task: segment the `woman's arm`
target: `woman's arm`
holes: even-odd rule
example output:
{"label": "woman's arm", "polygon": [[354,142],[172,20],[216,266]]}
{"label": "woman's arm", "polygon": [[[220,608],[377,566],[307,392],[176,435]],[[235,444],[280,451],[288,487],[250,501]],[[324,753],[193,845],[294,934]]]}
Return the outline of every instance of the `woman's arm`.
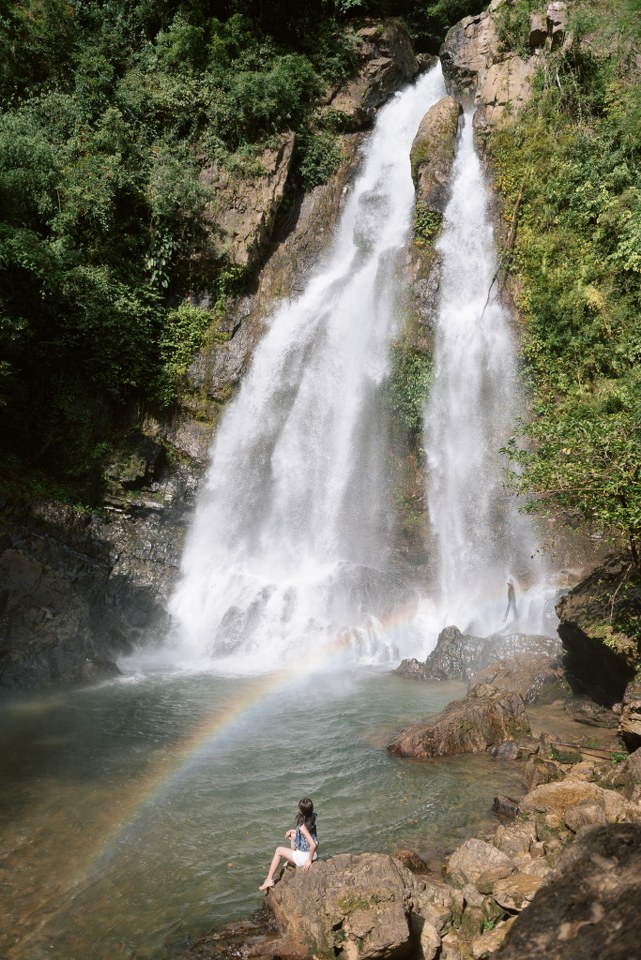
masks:
{"label": "woman's arm", "polygon": [[310,844],[309,857],[308,861],[303,864],[303,871],[306,872],[312,865],[314,854],[317,848],[317,844],[307,827],[301,823],[300,830]]}

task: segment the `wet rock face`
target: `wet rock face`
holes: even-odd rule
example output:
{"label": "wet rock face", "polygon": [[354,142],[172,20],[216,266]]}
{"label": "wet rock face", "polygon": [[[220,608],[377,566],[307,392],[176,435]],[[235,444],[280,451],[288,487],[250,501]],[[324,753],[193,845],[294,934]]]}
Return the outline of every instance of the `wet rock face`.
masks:
{"label": "wet rock face", "polygon": [[16,503],[3,503],[0,521],[0,688],[26,688],[97,680],[114,673],[114,660],[166,627],[165,601],[176,577],[187,521],[186,506],[195,491],[196,477],[182,467],[153,494],[141,495],[137,505],[110,507],[102,514],[81,513],[66,505],[45,503],[29,508]]}
{"label": "wet rock face", "polygon": [[605,960],[630,960],[638,955],[641,938],[641,921],[639,911],[641,892],[641,825],[622,824],[593,828],[576,840],[560,860],[559,875],[540,890],[527,910],[520,914],[507,934],[503,947],[496,955],[501,960],[551,960],[584,960],[593,956]]}
{"label": "wet rock face", "polygon": [[356,33],[357,50],[361,65],[357,76],[331,94],[328,103],[330,110],[340,113],[347,129],[356,130],[370,125],[373,121],[377,108],[384,104],[395,91],[415,77],[418,71],[418,65],[409,36],[403,27],[396,21],[385,21],[381,23],[365,27]]}
{"label": "wet rock face", "polygon": [[413,243],[410,252],[409,281],[411,310],[416,320],[411,343],[414,349],[426,350],[431,348],[431,333],[438,305],[441,269],[439,256],[435,245],[441,232],[445,208],[449,198],[451,178],[462,106],[450,96],[439,101],[423,117],[411,149],[410,157],[413,180],[416,188]]}
{"label": "wet rock face", "polygon": [[449,196],[449,186],[455,153],[459,121],[462,114],[462,106],[454,98],[447,96],[434,105],[423,117],[412,146],[410,156],[412,175],[416,190],[416,204],[443,215]]}
{"label": "wet rock face", "polygon": [[436,647],[426,659],[420,671],[416,661],[403,661],[396,670],[400,675],[425,680],[443,680],[448,679],[470,681],[474,675],[499,660],[521,654],[530,653],[551,658],[556,657],[560,652],[560,642],[545,636],[518,634],[496,634],[481,638],[462,634],[458,628],[452,625],[444,629],[438,637]]}

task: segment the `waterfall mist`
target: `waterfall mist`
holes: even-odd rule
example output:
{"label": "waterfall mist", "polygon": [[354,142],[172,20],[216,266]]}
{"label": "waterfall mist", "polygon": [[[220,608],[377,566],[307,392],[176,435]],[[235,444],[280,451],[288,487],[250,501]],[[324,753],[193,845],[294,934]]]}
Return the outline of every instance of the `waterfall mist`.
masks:
{"label": "waterfall mist", "polygon": [[255,353],[252,366],[219,426],[211,453],[211,462],[183,557],[182,578],[169,605],[183,652],[229,658],[230,667],[268,669],[341,638],[359,659],[387,660],[421,645],[419,623],[395,633],[383,624],[390,609],[408,601],[390,563],[388,531],[390,512],[386,459],[385,417],[381,415],[381,394],[388,372],[389,346],[399,326],[399,255],[408,241],[414,194],[408,154],[422,115],[445,92],[439,67],[392,100],[380,113],[366,148],[362,169],[343,210],[331,249],[299,298],[284,302],[268,321],[268,331]]}
{"label": "waterfall mist", "polygon": [[473,142],[472,117],[466,113],[454,167],[450,200],[445,212],[445,227],[437,244],[443,264],[434,361],[435,376],[425,414],[425,445],[427,465],[427,495],[435,573],[435,601],[441,626],[450,623],[481,636],[500,629],[507,606],[507,579],[515,584],[517,619],[511,610],[507,625],[513,632],[546,633],[550,626],[544,566],[531,519],[518,512],[516,498],[504,488],[505,458],[499,453],[524,410],[517,374],[517,343],[510,326],[510,319],[497,294],[494,235],[488,209],[489,193]]}

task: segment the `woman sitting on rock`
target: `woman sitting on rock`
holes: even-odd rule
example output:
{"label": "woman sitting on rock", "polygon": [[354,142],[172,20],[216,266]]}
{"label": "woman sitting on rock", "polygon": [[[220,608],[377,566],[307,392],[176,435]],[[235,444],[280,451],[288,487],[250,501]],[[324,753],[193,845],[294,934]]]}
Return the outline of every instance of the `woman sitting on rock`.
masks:
{"label": "woman sitting on rock", "polygon": [[274,876],[283,858],[307,872],[316,858],[318,844],[316,830],[316,815],[313,811],[313,803],[311,799],[305,798],[299,801],[296,819],[296,828],[286,831],[285,836],[290,842],[290,848],[280,846],[276,848],[267,877],[258,890],[262,891],[274,886]]}

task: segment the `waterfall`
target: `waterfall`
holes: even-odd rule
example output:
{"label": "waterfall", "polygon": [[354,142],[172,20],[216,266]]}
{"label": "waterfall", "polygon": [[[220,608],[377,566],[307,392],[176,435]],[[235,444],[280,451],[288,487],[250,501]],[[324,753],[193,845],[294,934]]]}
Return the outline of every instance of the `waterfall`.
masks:
{"label": "waterfall", "polygon": [[531,519],[518,511],[514,496],[504,489],[503,461],[499,452],[524,409],[518,381],[517,346],[507,312],[497,295],[495,245],[488,209],[488,191],[473,140],[471,115],[466,114],[454,165],[451,196],[445,212],[445,227],[437,244],[442,262],[441,300],[437,319],[433,385],[425,413],[425,445],[427,465],[427,497],[436,573],[435,601],[441,626],[450,623],[480,636],[501,629],[508,598],[507,579],[513,582],[518,617],[508,616],[508,627],[519,632],[546,632],[550,591],[545,586],[545,571]]}
{"label": "waterfall", "polygon": [[268,321],[268,331],[254,354],[253,364],[217,430],[210,465],[183,557],[181,579],[170,603],[180,649],[196,655],[212,655],[242,669],[252,662],[263,671],[341,638],[359,659],[380,660],[395,657],[422,642],[408,630],[393,635],[385,618],[403,599],[387,546],[389,521],[386,435],[381,396],[388,371],[389,346],[398,329],[401,298],[399,256],[408,241],[414,204],[408,152],[425,111],[445,93],[438,66],[382,109],[366,148],[360,173],[345,204],[331,249],[299,298],[283,303]]}

